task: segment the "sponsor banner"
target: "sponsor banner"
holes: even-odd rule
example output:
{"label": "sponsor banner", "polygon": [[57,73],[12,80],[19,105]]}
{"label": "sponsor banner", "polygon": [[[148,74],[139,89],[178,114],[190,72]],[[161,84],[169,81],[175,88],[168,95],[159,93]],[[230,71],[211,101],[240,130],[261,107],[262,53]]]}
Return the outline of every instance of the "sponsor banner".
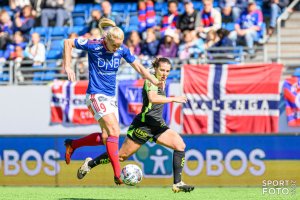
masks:
{"label": "sponsor banner", "polygon": [[[183,138],[186,144],[186,153],[185,157],[186,161],[183,171],[183,180],[190,184],[206,186],[261,186],[263,180],[292,180],[300,183],[300,145],[300,136],[292,135],[241,136],[225,135],[223,136],[184,136]],[[82,180],[77,180],[76,175],[78,169],[81,165],[86,157],[95,157],[106,151],[104,146],[96,147],[85,147],[76,150],[74,154],[70,165],[66,165],[64,161],[64,150],[63,142],[65,138],[61,137],[2,137],[0,140],[0,185],[55,185],[59,186],[72,185],[98,185],[107,186],[114,185],[113,180],[113,171],[110,164],[99,166],[95,168]],[[120,164],[123,166],[129,163],[135,163],[139,165],[143,171],[144,178],[140,186],[155,185],[172,185],[172,150],[152,143],[147,143],[127,161]],[[120,145],[123,141],[125,137],[120,137]]]}
{"label": "sponsor banner", "polygon": [[287,78],[284,82],[283,87],[284,98],[286,107],[285,112],[286,110],[286,115],[288,123],[289,126],[298,127],[300,126],[300,78],[295,76]]}
{"label": "sponsor banner", "polygon": [[88,84],[88,81],[83,81],[73,82],[67,81],[54,81],[51,85],[52,96],[51,99],[51,123],[84,124],[95,124],[97,123],[94,119],[92,114],[89,111],[86,105],[85,100],[86,92]]}
{"label": "sponsor banner", "polygon": [[278,107],[279,99],[279,82],[283,65],[271,63],[273,64],[258,64],[236,65],[185,65],[183,82],[184,92],[188,99],[188,103],[184,104],[183,113],[183,132],[187,134],[218,133],[274,133],[278,132],[278,123],[279,111]]}
{"label": "sponsor banner", "polygon": [[[126,126],[129,126],[133,120],[136,115],[141,112],[143,103],[142,93],[144,82],[143,78],[142,80],[136,80],[138,81],[133,80],[119,81],[118,88],[118,99],[119,117],[120,123]],[[169,104],[165,104],[164,108],[163,117],[165,120],[167,124],[169,124],[170,118],[170,106]],[[166,96],[168,96],[169,86],[169,81],[167,81],[166,86]]]}

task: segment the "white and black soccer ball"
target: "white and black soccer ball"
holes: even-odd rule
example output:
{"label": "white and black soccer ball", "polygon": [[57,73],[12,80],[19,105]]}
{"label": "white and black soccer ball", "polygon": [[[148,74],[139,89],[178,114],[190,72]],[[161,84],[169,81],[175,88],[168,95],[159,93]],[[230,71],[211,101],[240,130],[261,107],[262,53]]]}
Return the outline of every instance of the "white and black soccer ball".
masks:
{"label": "white and black soccer ball", "polygon": [[141,182],[143,175],[142,171],[139,167],[139,166],[132,164],[128,164],[122,169],[121,174],[121,178],[124,184],[131,186],[135,186],[137,184]]}

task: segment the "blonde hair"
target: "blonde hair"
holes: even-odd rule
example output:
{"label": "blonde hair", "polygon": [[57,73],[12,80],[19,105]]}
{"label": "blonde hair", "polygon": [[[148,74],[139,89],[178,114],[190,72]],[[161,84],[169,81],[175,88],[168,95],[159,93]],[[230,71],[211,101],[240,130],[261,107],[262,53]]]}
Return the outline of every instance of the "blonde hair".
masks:
{"label": "blonde hair", "polygon": [[104,30],[105,28],[110,27],[116,27],[116,25],[114,21],[107,18],[102,18],[98,24],[98,27],[100,31],[101,36],[105,36],[105,35],[107,31]]}
{"label": "blonde hair", "polygon": [[106,36],[106,37],[111,41],[115,39],[119,39],[124,40],[124,32],[118,27],[113,27],[107,31]]}

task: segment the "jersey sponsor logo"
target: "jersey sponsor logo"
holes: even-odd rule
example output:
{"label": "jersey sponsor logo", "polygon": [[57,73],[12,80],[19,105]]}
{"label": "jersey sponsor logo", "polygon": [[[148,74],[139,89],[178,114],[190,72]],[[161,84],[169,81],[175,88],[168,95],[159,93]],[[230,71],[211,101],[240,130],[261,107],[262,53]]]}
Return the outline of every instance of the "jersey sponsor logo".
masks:
{"label": "jersey sponsor logo", "polygon": [[[99,46],[94,49],[96,50],[100,50],[104,47],[103,46]],[[101,53],[102,56],[102,52],[99,53],[100,54]]]}
{"label": "jersey sponsor logo", "polygon": [[146,140],[148,135],[147,132],[146,132],[141,129],[137,128],[138,129],[135,129],[134,133],[136,137],[140,138],[144,140]]}
{"label": "jersey sponsor logo", "polygon": [[120,65],[120,58],[116,58],[112,57],[113,58],[109,60],[109,59],[98,58],[98,67],[101,68],[105,68],[105,70],[112,69],[117,69]]}
{"label": "jersey sponsor logo", "polygon": [[82,38],[78,38],[78,44],[83,45],[85,45],[88,41],[88,39]]}

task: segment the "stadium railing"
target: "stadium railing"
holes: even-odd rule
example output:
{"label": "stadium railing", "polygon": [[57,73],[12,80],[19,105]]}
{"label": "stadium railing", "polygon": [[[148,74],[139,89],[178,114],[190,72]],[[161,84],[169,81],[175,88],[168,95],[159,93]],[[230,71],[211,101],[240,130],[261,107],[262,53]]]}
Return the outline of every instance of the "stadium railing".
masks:
{"label": "stadium railing", "polygon": [[[67,77],[62,66],[61,53],[58,57],[49,55],[48,51],[47,59],[42,65],[34,66],[32,61],[28,60],[24,60],[20,62],[12,61],[6,62],[2,70],[0,68],[0,85],[28,85],[47,84],[55,79],[67,80]],[[204,54],[199,56],[199,58],[194,58],[184,59],[174,58],[170,59],[172,63],[172,70],[169,76],[169,79],[180,80],[181,72],[181,67],[185,64],[233,64],[255,62],[264,62],[268,61],[267,53],[265,46],[256,46],[255,49],[257,57],[253,59],[248,56],[246,47],[238,46],[240,47],[219,47],[209,48]],[[77,80],[84,80],[88,79],[88,62],[87,57],[73,59],[72,65],[75,70]],[[117,80],[132,80],[140,77],[130,65],[125,62],[122,62],[118,72]],[[151,61],[153,58],[149,57],[147,58],[140,59],[140,62],[146,67],[151,67]],[[55,51],[53,55],[56,55]]]}

